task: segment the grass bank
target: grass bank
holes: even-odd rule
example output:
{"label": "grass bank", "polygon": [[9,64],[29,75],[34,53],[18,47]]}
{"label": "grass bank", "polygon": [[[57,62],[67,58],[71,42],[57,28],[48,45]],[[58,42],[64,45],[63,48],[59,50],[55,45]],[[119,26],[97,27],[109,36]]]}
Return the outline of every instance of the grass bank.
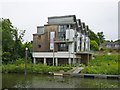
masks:
{"label": "grass bank", "polygon": [[95,55],[94,58],[96,58],[92,60],[88,63],[86,64],[89,66],[85,66],[83,70],[82,69],[81,73],[90,74],[98,74],[113,75],[119,75],[120,74],[120,70],[118,69],[119,67],[118,63],[120,62],[119,60],[118,62],[118,55]]}
{"label": "grass bank", "polygon": [[[72,69],[72,67],[68,66],[47,66],[40,64],[28,64],[27,67],[27,73],[33,73],[44,74],[48,74],[48,72],[60,72],[58,71],[63,70],[65,72]],[[20,65],[12,64],[6,64],[8,65],[3,64],[2,67],[2,72],[5,73],[24,73],[25,71],[25,64],[18,64]]]}

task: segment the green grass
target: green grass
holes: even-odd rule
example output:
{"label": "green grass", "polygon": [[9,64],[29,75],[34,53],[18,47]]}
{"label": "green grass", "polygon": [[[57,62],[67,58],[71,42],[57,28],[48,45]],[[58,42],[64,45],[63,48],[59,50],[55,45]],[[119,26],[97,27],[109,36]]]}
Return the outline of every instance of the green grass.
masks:
{"label": "green grass", "polygon": [[[60,70],[64,70],[65,72],[72,69],[72,67],[68,66],[47,66],[40,64],[28,64],[27,67],[27,73],[35,73],[44,74],[48,74],[48,72],[59,72]],[[25,71],[25,64],[21,64],[17,65],[16,64],[12,64],[4,65],[3,63],[2,68],[2,72],[5,73],[24,73]]]}
{"label": "green grass", "polygon": [[86,64],[89,65],[85,67],[81,72],[81,73],[92,74],[98,74],[113,75],[119,75],[120,73],[120,71],[118,69],[118,61],[119,63],[118,59],[118,55],[95,55],[94,57],[96,58],[92,60],[88,63]]}

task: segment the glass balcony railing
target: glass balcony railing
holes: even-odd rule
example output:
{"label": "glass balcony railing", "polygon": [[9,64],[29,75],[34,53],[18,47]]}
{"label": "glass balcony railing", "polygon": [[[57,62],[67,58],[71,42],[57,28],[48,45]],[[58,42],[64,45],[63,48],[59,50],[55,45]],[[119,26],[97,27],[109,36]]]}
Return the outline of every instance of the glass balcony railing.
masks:
{"label": "glass balcony railing", "polygon": [[54,41],[57,42],[73,42],[73,40],[71,40],[64,38],[55,38]]}

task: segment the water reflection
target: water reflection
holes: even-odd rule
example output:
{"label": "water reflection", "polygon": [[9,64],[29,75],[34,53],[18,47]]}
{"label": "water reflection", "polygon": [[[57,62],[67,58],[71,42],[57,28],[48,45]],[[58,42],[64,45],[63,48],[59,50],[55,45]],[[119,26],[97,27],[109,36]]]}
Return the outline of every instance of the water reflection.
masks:
{"label": "water reflection", "polygon": [[70,77],[54,76],[46,75],[42,75],[36,74],[38,75],[27,74],[26,78],[24,75],[25,74],[3,74],[2,81],[3,82],[2,85],[3,88],[118,88],[118,80],[114,80],[98,79],[87,79],[86,77],[86,79],[78,77]]}

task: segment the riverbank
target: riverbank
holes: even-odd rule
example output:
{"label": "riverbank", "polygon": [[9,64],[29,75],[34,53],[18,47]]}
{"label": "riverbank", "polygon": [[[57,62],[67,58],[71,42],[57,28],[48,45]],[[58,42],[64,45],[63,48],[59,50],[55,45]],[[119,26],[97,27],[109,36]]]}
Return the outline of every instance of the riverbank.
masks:
{"label": "riverbank", "polygon": [[[82,64],[78,66],[79,65],[72,65],[74,66],[79,67],[83,67],[85,68],[80,71],[81,74],[94,74],[109,75],[118,75],[120,74],[120,70],[118,68],[118,63],[119,63],[118,59],[118,55],[95,55],[94,58],[96,59],[94,59],[89,62],[88,62],[86,66]],[[56,73],[54,72],[61,73],[59,72],[63,73],[67,73],[66,72],[70,73],[74,72],[72,71],[74,67],[68,65],[56,66],[48,66],[40,64],[34,64],[30,63],[32,64],[29,63],[27,66],[27,73],[31,73],[44,74],[49,74],[49,72]],[[6,64],[8,65],[3,64],[2,67],[2,73],[24,73],[25,69],[25,64],[21,63],[23,64]]]}
{"label": "riverbank", "polygon": [[[42,74],[48,74],[50,72],[60,72],[60,70],[65,71],[63,72],[67,72],[67,71],[72,69],[72,67],[67,65],[68,66],[48,66],[40,64],[28,64],[27,67],[27,73],[31,73]],[[25,64],[20,64],[16,65],[14,64],[10,64],[4,65],[3,63],[2,68],[2,73],[24,73],[25,71]]]}
{"label": "riverbank", "polygon": [[120,61],[118,59],[118,55],[95,55],[94,58],[96,58],[87,63],[87,67],[86,65],[83,70],[82,69],[81,73],[90,74],[96,74],[111,75],[119,75],[120,74],[119,65]]}
{"label": "riverbank", "polygon": [[94,74],[87,74],[73,73],[49,73],[52,75],[57,76],[61,76],[66,77],[64,76],[75,77],[86,78],[99,79],[111,79],[114,80],[112,79],[120,80],[120,75],[108,75]]}

